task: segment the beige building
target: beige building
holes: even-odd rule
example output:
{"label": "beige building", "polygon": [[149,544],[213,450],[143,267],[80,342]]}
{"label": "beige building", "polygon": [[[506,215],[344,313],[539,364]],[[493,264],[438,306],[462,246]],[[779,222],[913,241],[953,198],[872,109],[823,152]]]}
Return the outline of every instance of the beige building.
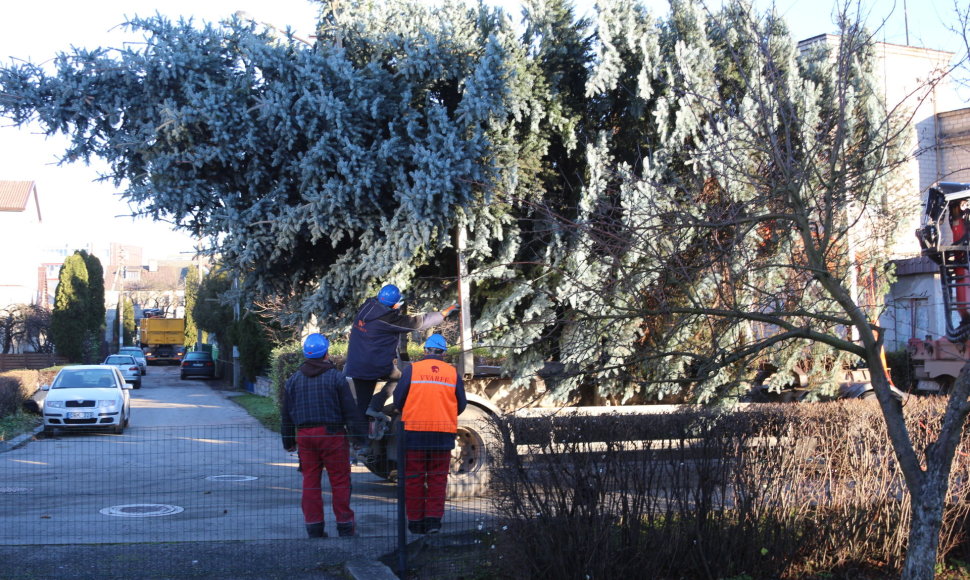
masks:
{"label": "beige building", "polygon": [[941,113],[937,116],[937,127],[936,159],[938,164],[938,174],[943,181],[970,183],[970,107]]}
{"label": "beige building", "polygon": [[38,303],[44,289],[39,287],[40,278],[38,270],[41,261],[39,248],[43,241],[41,209],[36,186],[33,181],[0,181],[0,247],[2,251],[0,262],[0,307],[20,303],[31,304]]}
{"label": "beige building", "polygon": [[[941,292],[936,265],[920,256],[920,247],[914,232],[922,225],[923,204],[929,187],[941,181],[970,181],[970,110],[961,102],[948,77],[954,54],[945,51],[876,42],[876,67],[881,77],[883,97],[889,112],[906,121],[907,133],[903,136],[911,142],[909,160],[897,169],[900,196],[914,208],[900,226],[900,235],[893,249],[898,279],[884,301],[885,308],[879,324],[886,329],[886,350],[904,349],[910,337],[940,336],[945,333]],[[839,36],[821,35],[802,41],[799,45],[803,50],[816,43],[838,46]]]}

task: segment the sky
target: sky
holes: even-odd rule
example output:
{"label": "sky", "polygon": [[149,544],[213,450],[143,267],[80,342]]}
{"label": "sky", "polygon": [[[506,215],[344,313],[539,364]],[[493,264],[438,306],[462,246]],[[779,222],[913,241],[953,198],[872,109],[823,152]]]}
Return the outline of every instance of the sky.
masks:
{"label": "sky", "polygon": [[[101,247],[111,241],[143,246],[146,259],[190,258],[198,241],[174,231],[170,224],[142,219],[134,220],[112,183],[96,182],[100,167],[80,164],[57,165],[58,157],[66,149],[62,137],[45,138],[36,127],[16,128],[0,118],[0,180],[36,181],[46,232],[42,247],[81,247],[89,242]],[[16,59],[41,63],[72,47],[117,47],[128,39],[117,27],[127,16],[148,16],[157,12],[172,18],[191,17],[198,21],[217,22],[241,10],[254,19],[280,28],[291,27],[299,36],[308,37],[314,27],[319,5],[305,0],[276,0],[267,3],[256,0],[99,0],[93,3],[62,0],[37,1],[7,2],[0,10],[0,61],[5,65]],[[909,45],[960,52],[960,38],[946,29],[954,19],[954,0],[905,0],[910,5],[904,11],[904,0],[870,0],[862,4],[870,27],[877,30],[879,41],[906,45],[908,23]],[[798,40],[837,30],[831,16],[835,3],[828,0],[780,0],[774,5],[786,19]],[[667,2],[659,0],[642,0],[658,17],[667,11]],[[491,0],[518,16],[517,0]],[[591,13],[591,0],[577,1],[578,13]],[[765,0],[756,1],[762,9],[771,5]]]}

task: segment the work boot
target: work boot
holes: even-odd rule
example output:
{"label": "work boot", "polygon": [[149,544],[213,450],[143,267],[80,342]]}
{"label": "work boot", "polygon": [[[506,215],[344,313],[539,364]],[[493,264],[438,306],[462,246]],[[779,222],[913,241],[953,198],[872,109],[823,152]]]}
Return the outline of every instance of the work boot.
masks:
{"label": "work boot", "polygon": [[357,535],[354,521],[346,523],[338,523],[337,526],[338,535],[341,537],[351,537]]}
{"label": "work boot", "polygon": [[411,533],[418,534],[426,534],[425,521],[427,520],[408,520],[408,529]]}
{"label": "work boot", "polygon": [[324,525],[323,521],[318,523],[306,524],[306,528],[308,537],[313,538],[324,538],[328,537],[327,533],[324,530]]}
{"label": "work boot", "polygon": [[442,526],[441,518],[427,517],[423,521],[423,526],[426,534],[435,534],[439,533]]}

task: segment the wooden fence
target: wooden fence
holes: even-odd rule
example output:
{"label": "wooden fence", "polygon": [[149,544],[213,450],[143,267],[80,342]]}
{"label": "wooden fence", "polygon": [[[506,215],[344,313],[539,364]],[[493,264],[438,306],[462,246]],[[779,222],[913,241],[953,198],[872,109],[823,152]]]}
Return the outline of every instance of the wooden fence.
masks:
{"label": "wooden fence", "polygon": [[22,354],[0,354],[0,372],[19,369],[40,369],[54,366],[67,364],[67,359],[52,353],[24,353]]}

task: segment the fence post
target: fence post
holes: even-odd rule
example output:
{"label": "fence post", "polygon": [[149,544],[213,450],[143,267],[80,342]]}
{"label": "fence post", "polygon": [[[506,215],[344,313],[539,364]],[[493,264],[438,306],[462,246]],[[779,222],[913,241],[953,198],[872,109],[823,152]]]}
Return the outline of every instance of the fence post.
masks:
{"label": "fence post", "polygon": [[404,580],[407,576],[407,560],[405,490],[405,433],[403,421],[398,421],[396,437],[397,444],[396,449],[397,471],[397,491],[398,507],[397,511],[398,527],[398,576]]}

